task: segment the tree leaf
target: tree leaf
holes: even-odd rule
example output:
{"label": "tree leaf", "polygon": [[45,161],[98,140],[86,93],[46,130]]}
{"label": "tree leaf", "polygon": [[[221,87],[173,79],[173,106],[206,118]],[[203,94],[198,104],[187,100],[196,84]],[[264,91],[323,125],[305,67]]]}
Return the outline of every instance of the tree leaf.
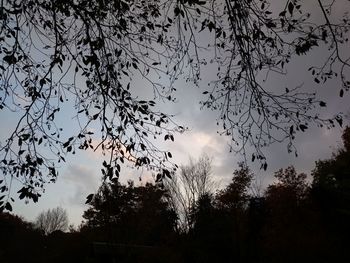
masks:
{"label": "tree leaf", "polygon": [[324,101],[320,101],[319,105],[322,107],[326,107],[326,103]]}
{"label": "tree leaf", "polygon": [[341,128],[343,125],[343,120],[341,116],[339,116],[336,118],[335,119],[338,123]]}
{"label": "tree leaf", "polygon": [[86,201],[85,204],[87,204],[91,203],[92,199],[93,201],[94,195],[95,194],[90,194],[86,197]]}
{"label": "tree leaf", "polygon": [[8,201],[5,205],[5,209],[9,211],[12,211],[12,207],[10,203]]}
{"label": "tree leaf", "polygon": [[289,2],[288,6],[288,10],[291,16],[292,14],[293,16],[294,4],[291,2]]}
{"label": "tree leaf", "polygon": [[304,132],[308,127],[306,125],[302,124],[300,124],[299,127],[302,132]]}
{"label": "tree leaf", "polygon": [[3,57],[3,61],[7,62],[9,65],[14,64],[18,61],[17,60],[16,57],[12,54],[13,55],[8,55]]}

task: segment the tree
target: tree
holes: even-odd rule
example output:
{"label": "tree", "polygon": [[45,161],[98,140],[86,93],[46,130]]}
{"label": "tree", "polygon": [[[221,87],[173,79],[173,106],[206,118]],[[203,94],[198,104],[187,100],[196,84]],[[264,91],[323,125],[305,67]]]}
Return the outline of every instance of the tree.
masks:
{"label": "tree", "polygon": [[261,243],[263,251],[263,256],[272,262],[279,262],[287,258],[293,261],[308,260],[312,258],[314,254],[312,252],[318,242],[315,236],[320,235],[319,218],[313,212],[312,206],[309,203],[309,188],[306,179],[307,177],[305,173],[297,173],[294,167],[290,166],[285,169],[281,169],[275,172],[275,178],[279,180],[268,187],[265,194],[266,216],[266,221],[261,233],[262,238]]}
{"label": "tree", "polygon": [[202,196],[213,193],[215,186],[215,182],[213,181],[211,167],[211,161],[210,157],[206,155],[202,155],[196,162],[191,158],[189,164],[180,167],[180,172],[168,180],[164,181],[165,189],[169,190],[169,195],[170,203],[179,216],[179,227],[181,231],[187,232],[191,227],[191,210]]}
{"label": "tree", "polygon": [[[341,97],[350,86],[346,73],[349,69],[348,58],[341,53],[342,44],[347,42],[347,32],[350,26],[349,19],[345,16],[338,22],[331,21],[331,9],[339,0],[327,4],[317,1],[323,21],[315,23],[306,6],[298,0],[286,0],[281,10],[273,10],[274,4],[266,0],[257,1],[186,0],[182,1],[160,0],[135,2],[130,0],[100,1],[77,0],[73,1],[6,0],[1,2],[0,19],[0,59],[0,110],[6,114],[10,111],[17,112],[18,122],[0,146],[0,166],[3,176],[0,188],[6,197],[2,205],[10,209],[10,188],[13,178],[20,180],[24,186],[19,193],[20,198],[36,201],[46,183],[57,179],[57,163],[64,161],[67,154],[73,154],[78,150],[101,149],[108,157],[103,169],[105,178],[119,177],[120,162],[127,160],[138,166],[145,166],[159,171],[161,177],[169,176],[173,167],[169,160],[171,154],[157,147],[153,138],[163,135],[165,140],[174,140],[174,134],[185,129],[172,121],[172,116],[157,109],[157,99],[174,101],[176,79],[188,72],[185,78],[199,85],[202,73],[209,61],[206,51],[212,52],[212,61],[217,65],[217,78],[211,82],[209,90],[202,91],[207,97],[202,106],[219,111],[218,123],[223,129],[223,133],[231,137],[231,150],[245,153],[248,143],[255,148],[252,159],[258,159],[265,170],[267,165],[262,148],[274,142],[288,140],[288,150],[292,151],[296,132],[307,130],[309,123],[332,127],[336,121],[342,126],[342,116],[328,117],[313,114],[312,110],[327,105],[313,94],[296,87],[275,91],[268,88],[260,76],[275,73],[286,74],[286,66],[294,57],[306,54],[319,45],[329,49],[324,64],[310,67],[310,71],[316,83],[338,76],[343,85],[339,92]],[[60,114],[72,110],[77,121],[77,132],[66,133],[58,121]],[[139,78],[147,81],[154,95],[141,98],[133,80]],[[213,42],[203,44],[197,39],[208,34],[212,36]],[[166,77],[167,81],[157,81],[152,76]],[[96,126],[100,128],[95,133],[91,129]]]}
{"label": "tree", "polygon": [[60,207],[56,207],[56,208],[46,210],[46,211],[41,212],[38,216],[35,221],[35,226],[39,229],[46,235],[47,235],[55,231],[66,231],[68,228],[68,216],[66,210]]}
{"label": "tree", "polygon": [[248,166],[241,162],[239,165],[239,169],[234,171],[234,175],[230,184],[223,190],[219,192],[217,196],[218,204],[221,208],[229,211],[234,210],[241,210],[246,208],[250,198],[251,197],[249,193],[249,188],[252,182],[254,175],[250,170]]}
{"label": "tree", "polygon": [[0,213],[0,240],[1,262],[33,262],[42,256],[43,251],[42,249],[44,246],[43,238],[40,234],[40,232],[35,229],[32,223],[28,222],[23,218],[16,215],[5,212]]}
{"label": "tree", "polygon": [[289,213],[293,213],[293,208],[297,208],[306,196],[308,191],[308,185],[306,181],[307,175],[303,173],[298,174],[293,166],[291,166],[285,169],[281,169],[275,172],[275,176],[278,180],[278,182],[274,184],[269,186],[266,191],[266,197],[269,204],[271,210],[283,211],[284,210],[289,210],[288,214]]}
{"label": "tree", "polygon": [[311,189],[312,196],[323,218],[325,219],[328,230],[331,234],[334,243],[334,247],[337,251],[338,248],[343,249],[340,243],[348,239],[346,234],[349,230],[350,210],[350,150],[349,146],[350,142],[350,127],[346,127],[343,132],[342,136],[344,148],[343,147],[333,154],[332,158],[325,160],[320,160],[316,162],[315,168],[312,172],[313,179]]}
{"label": "tree", "polygon": [[231,183],[214,195],[213,191],[202,194],[199,197],[190,208],[190,223],[191,223],[188,235],[192,242],[190,251],[194,258],[198,258],[201,262],[226,261],[235,261],[242,262],[246,261],[248,223],[246,214],[250,198],[249,188],[253,179],[253,175],[249,168],[242,162],[239,165],[239,169],[235,170]]}
{"label": "tree", "polygon": [[222,224],[226,226],[222,232],[222,235],[231,242],[226,246],[226,250],[233,251],[233,255],[229,256],[244,262],[245,250],[248,246],[246,245],[247,241],[247,213],[249,202],[251,198],[251,194],[249,191],[254,175],[246,164],[241,162],[238,169],[234,171],[231,183],[224,189],[219,192],[216,197],[216,204],[221,213],[222,220]]}
{"label": "tree", "polygon": [[332,158],[327,160],[321,160],[316,162],[316,168],[312,171],[313,181],[313,188],[320,188],[337,191],[349,191],[349,183],[350,177],[349,173],[350,167],[349,168],[350,154],[350,127],[346,127],[343,132],[342,136],[343,142],[344,147],[338,150],[338,152],[334,153]]}
{"label": "tree", "polygon": [[189,245],[188,243],[192,261],[197,260],[200,262],[207,262],[220,261],[220,256],[224,255],[223,251],[226,247],[224,242],[217,237],[221,234],[223,225],[222,225],[216,209],[214,205],[214,198],[213,194],[209,193],[205,193],[199,197],[190,209],[190,213],[191,227],[188,234],[190,240]]}
{"label": "tree", "polygon": [[144,186],[135,187],[131,180],[127,185],[123,185],[115,181],[103,183],[96,194],[92,197],[89,208],[84,212],[83,216],[86,220],[83,227],[92,232],[101,233],[95,237],[104,242],[113,242],[129,244],[150,245],[163,245],[167,242],[171,242],[171,236],[175,231],[176,214],[171,208],[166,200],[167,192],[156,185],[147,184]]}

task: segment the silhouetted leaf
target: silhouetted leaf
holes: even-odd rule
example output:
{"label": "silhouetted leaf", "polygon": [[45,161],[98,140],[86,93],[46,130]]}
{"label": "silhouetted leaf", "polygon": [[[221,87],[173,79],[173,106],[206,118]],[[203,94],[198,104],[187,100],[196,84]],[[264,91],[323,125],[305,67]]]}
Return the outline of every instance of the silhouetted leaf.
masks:
{"label": "silhouetted leaf", "polygon": [[289,133],[291,135],[293,135],[294,131],[294,127],[293,124],[290,128]]}
{"label": "silhouetted leaf", "polygon": [[286,15],[286,11],[285,10],[281,12],[280,11],[279,16],[285,17],[284,16]]}
{"label": "silhouetted leaf", "polygon": [[95,194],[90,194],[86,197],[86,201],[85,204],[87,204],[91,203],[92,199],[93,201],[94,195]]}
{"label": "silhouetted leaf", "polygon": [[17,61],[16,57],[12,54],[12,55],[5,56],[3,57],[3,61],[7,62],[9,65],[15,64]]}
{"label": "silhouetted leaf", "polygon": [[304,132],[308,127],[306,125],[302,124],[300,124],[299,127],[302,132]]}
{"label": "silhouetted leaf", "polygon": [[162,176],[159,172],[156,176],[156,181],[155,179],[156,182],[160,182],[162,178]]}
{"label": "silhouetted leaf", "polygon": [[5,205],[5,209],[9,211],[12,211],[12,207],[10,203],[8,201]]}
{"label": "silhouetted leaf", "polygon": [[292,14],[293,16],[294,4],[290,1],[288,5],[288,10],[291,16]]}
{"label": "silhouetted leaf", "polygon": [[326,103],[324,101],[320,101],[319,105],[322,107],[326,107]]}
{"label": "silhouetted leaf", "polygon": [[336,117],[335,119],[338,123],[341,128],[343,125],[343,120],[341,116]]}
{"label": "silhouetted leaf", "polygon": [[268,166],[266,162],[263,164],[263,168],[266,172],[267,169],[267,165]]}
{"label": "silhouetted leaf", "polygon": [[177,17],[180,13],[180,11],[179,7],[175,7],[174,10],[175,17],[176,15]]}
{"label": "silhouetted leaf", "polygon": [[163,169],[163,174],[170,179],[171,179],[171,175],[169,171],[167,169]]}
{"label": "silhouetted leaf", "polygon": [[208,28],[210,32],[214,29],[215,29],[215,24],[211,21],[210,21],[207,26],[208,26]]}

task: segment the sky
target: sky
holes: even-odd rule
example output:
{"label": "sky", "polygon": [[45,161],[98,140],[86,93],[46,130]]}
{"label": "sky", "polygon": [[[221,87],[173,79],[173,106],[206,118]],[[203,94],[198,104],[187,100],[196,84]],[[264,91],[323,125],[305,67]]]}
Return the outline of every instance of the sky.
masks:
{"label": "sky", "polygon": [[[173,103],[165,102],[160,102],[158,106],[160,110],[175,115],[176,122],[190,128],[185,133],[176,135],[174,142],[164,142],[161,138],[160,146],[172,152],[173,161],[180,165],[187,164],[190,157],[197,158],[202,154],[206,154],[212,158],[212,175],[222,188],[231,180],[234,169],[238,167],[237,163],[243,159],[241,155],[230,154],[228,145],[230,138],[218,135],[216,123],[217,112],[201,108],[199,102],[204,99],[203,92],[214,73],[209,69],[202,74],[203,78],[200,84],[196,86],[181,79],[176,82],[177,94],[176,92],[177,102]],[[13,212],[33,222],[41,211],[59,206],[67,210],[70,222],[78,227],[82,220],[82,214],[88,207],[85,203],[86,196],[96,191],[101,181],[101,165],[103,158],[99,151],[78,151],[76,155],[70,155],[65,163],[59,167],[60,175],[56,183],[47,185],[44,193],[37,203],[26,203],[17,199],[13,205]],[[298,172],[305,172],[309,175],[317,160],[329,158],[341,145],[341,128],[337,126],[333,129],[311,127],[304,133],[298,133],[295,142],[298,152],[298,157],[288,153],[286,143],[275,144],[264,150],[269,164],[266,172],[259,169],[259,163],[248,163],[257,176],[256,181],[262,185],[262,189],[274,181],[273,174],[278,169],[294,165]],[[325,50],[320,48],[305,56],[299,57],[288,64],[288,76],[272,76],[267,84],[273,88],[302,86],[306,91],[316,91],[318,98],[327,102],[327,106],[319,113],[324,116],[332,116],[336,113],[341,112],[345,113],[344,126],[350,122],[350,92],[346,92],[343,98],[339,98],[340,79],[331,80],[324,85],[316,84],[307,70],[309,66],[319,62]],[[120,177],[121,181],[133,180],[138,184],[144,183],[152,177],[146,169],[132,169],[124,166]],[[0,112],[1,127],[0,132],[0,139],[4,140],[19,117],[14,113],[6,113]],[[74,123],[74,113],[64,112],[58,120],[62,122],[69,134],[70,128],[70,123]],[[144,82],[141,78],[135,86],[140,87],[139,94],[144,94]],[[350,49],[348,44],[342,52],[346,55],[350,55]]]}

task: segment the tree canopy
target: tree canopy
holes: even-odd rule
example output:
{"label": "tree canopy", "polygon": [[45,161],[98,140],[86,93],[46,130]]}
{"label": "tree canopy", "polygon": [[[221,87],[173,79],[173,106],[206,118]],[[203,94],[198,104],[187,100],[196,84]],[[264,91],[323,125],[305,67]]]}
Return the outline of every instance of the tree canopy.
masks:
{"label": "tree canopy", "polygon": [[139,244],[143,242],[148,245],[161,244],[167,241],[175,228],[177,216],[174,210],[171,209],[167,201],[167,192],[154,185],[148,184],[141,186],[135,187],[133,183],[129,181],[128,185],[123,185],[118,182],[115,181],[103,184],[91,200],[89,209],[85,211],[83,216],[86,221],[82,224],[84,229],[104,233],[101,237],[101,241],[105,241],[116,242],[116,238],[119,242],[128,243],[134,243]]}
{"label": "tree canopy", "polygon": [[[273,90],[264,84],[269,73],[286,74],[287,64],[296,56],[305,55],[320,45],[328,50],[323,64],[310,67],[310,73],[316,83],[325,82],[331,78],[339,78],[342,83],[339,93],[341,98],[350,87],[350,83],[346,76],[349,66],[348,58],[342,53],[342,46],[348,42],[349,19],[345,15],[336,21],[332,19],[332,7],[342,0],[325,3],[316,0],[317,12],[312,12],[307,3],[297,0],[286,0],[281,4],[265,0],[244,0],[240,1],[218,0],[188,0],[134,1],[130,0],[96,1],[76,0],[72,1],[6,0],[0,3],[0,109],[2,113],[16,112],[17,120],[15,127],[0,144],[0,168],[3,178],[0,182],[1,206],[11,211],[11,183],[14,178],[24,184],[18,193],[21,199],[37,201],[46,183],[55,181],[58,175],[57,164],[65,160],[66,155],[73,154],[78,150],[101,149],[107,156],[103,166],[103,177],[111,179],[119,176],[121,162],[130,161],[136,166],[145,166],[159,173],[158,179],[171,175],[172,169],[176,169],[170,161],[171,153],[158,147],[155,141],[158,137],[173,141],[176,132],[183,132],[186,128],[177,124],[170,113],[159,111],[157,103],[161,100],[175,101],[176,93],[176,79],[184,78],[198,85],[209,62],[217,67],[217,76],[202,93],[207,96],[202,105],[218,112],[218,129],[231,138],[231,150],[245,154],[247,145],[253,145],[252,160],[258,159],[265,170],[267,163],[262,148],[274,142],[288,141],[288,151],[294,151],[293,141],[296,133],[307,129],[310,123],[331,127],[337,122],[342,126],[342,116],[338,114],[325,118],[314,112],[316,108],[326,106],[326,102],[320,101],[314,93],[309,93],[300,87],[291,87]],[[71,134],[57,119],[61,112],[72,110],[78,128]],[[141,97],[133,81],[137,78],[149,84],[151,96]],[[321,19],[315,19],[315,14],[321,14]]]}

